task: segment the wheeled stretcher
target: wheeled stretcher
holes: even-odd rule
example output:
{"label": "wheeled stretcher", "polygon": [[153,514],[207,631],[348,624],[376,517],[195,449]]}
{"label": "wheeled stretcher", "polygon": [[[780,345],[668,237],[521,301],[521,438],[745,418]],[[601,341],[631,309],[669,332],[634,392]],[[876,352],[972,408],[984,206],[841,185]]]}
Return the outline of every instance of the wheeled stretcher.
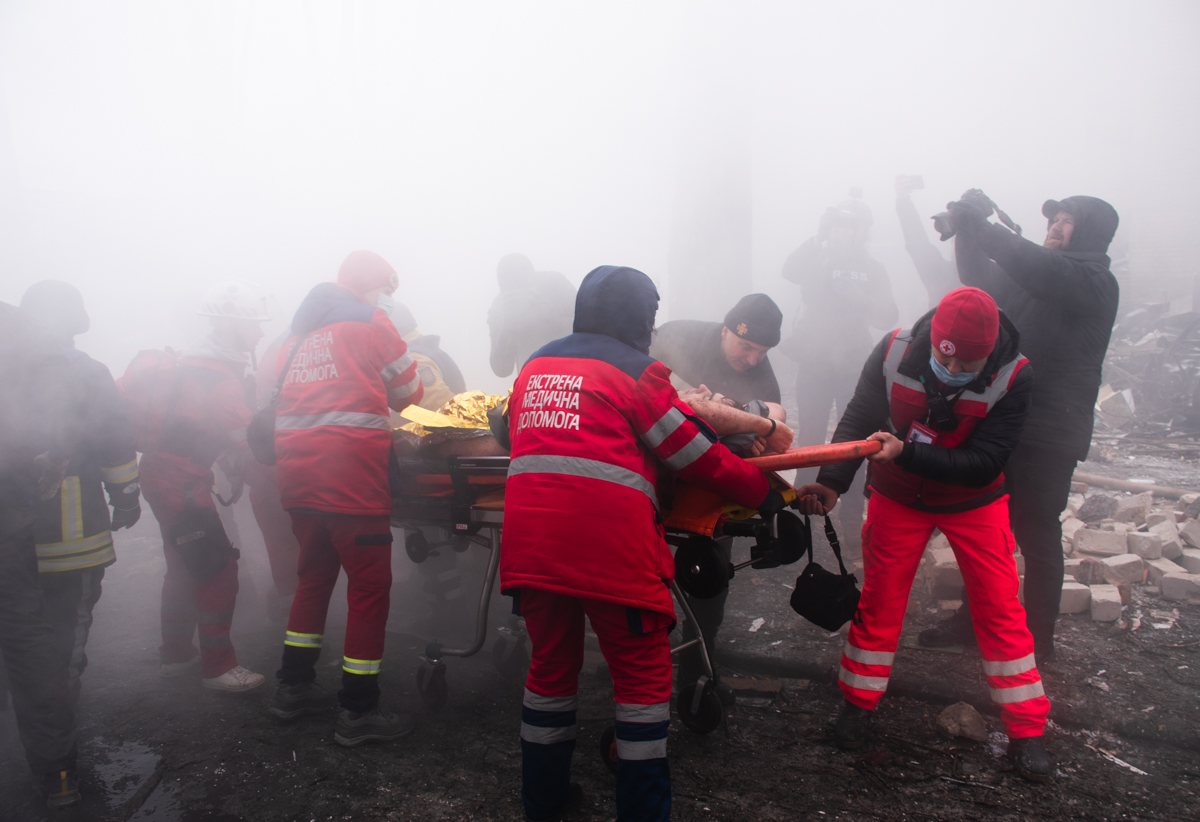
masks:
{"label": "wheeled stretcher", "polygon": [[[463,647],[449,647],[434,639],[426,643],[417,674],[418,691],[427,707],[438,708],[447,701],[446,657],[473,657],[487,642],[489,607],[499,566],[501,531],[504,519],[504,489],[509,461],[507,456],[449,456],[445,460],[405,464],[401,474],[401,491],[393,500],[392,526],[407,530],[405,550],[414,562],[423,562],[435,548],[465,551],[473,544],[488,549],[489,557],[479,598],[473,642]],[[786,511],[767,521],[752,511],[728,505],[716,495],[678,482],[665,526],[668,543],[675,547],[676,577],[671,583],[672,592],[686,618],[697,625],[684,593],[706,599],[722,591],[737,569],[749,565],[764,569],[796,561],[806,549],[807,529],[801,530],[799,519]],[[677,701],[680,718],[689,729],[702,734],[713,730],[723,720],[723,709],[713,687],[713,669],[703,637],[697,628],[697,637],[672,648],[673,655],[693,646],[699,647],[705,674],[682,688]],[[790,502],[796,492],[773,471],[836,463],[879,451],[878,442],[860,442],[792,449],[787,452],[748,460],[762,468]],[[494,661],[501,672],[519,676],[528,664],[524,627],[515,616],[501,628],[492,652]],[[733,567],[724,562],[713,539],[724,536],[754,537],[751,559]],[[421,527],[438,527],[452,535],[445,545],[430,545]]]}

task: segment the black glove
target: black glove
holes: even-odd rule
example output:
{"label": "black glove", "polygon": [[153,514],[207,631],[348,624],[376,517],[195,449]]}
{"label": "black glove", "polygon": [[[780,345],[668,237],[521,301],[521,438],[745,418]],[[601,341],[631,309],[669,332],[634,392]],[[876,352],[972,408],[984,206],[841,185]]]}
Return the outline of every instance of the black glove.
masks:
{"label": "black glove", "polygon": [[764,519],[768,519],[774,516],[785,508],[787,504],[782,495],[778,490],[771,488],[763,502],[759,504],[757,509],[760,516]]}
{"label": "black glove", "polygon": [[110,530],[114,531],[124,528],[131,528],[140,518],[141,512],[140,503],[131,508],[120,508],[114,507],[112,513]]}
{"label": "black glove", "polygon": [[980,211],[985,219],[991,216],[994,210],[994,204],[986,194],[979,189],[968,189],[960,198],[958,202],[972,205]]}

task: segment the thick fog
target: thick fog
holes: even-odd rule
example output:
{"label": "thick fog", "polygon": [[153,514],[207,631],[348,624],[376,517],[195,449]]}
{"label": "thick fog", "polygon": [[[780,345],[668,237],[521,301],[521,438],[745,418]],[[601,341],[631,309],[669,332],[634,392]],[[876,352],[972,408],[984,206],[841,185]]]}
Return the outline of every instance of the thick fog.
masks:
{"label": "thick fog", "polygon": [[757,289],[777,297],[789,324],[799,293],[779,276],[784,258],[815,231],[819,215],[858,186],[874,213],[872,253],[888,267],[904,322],[928,304],[899,238],[893,182],[896,173],[923,175],[927,187],[913,197],[925,217],[969,187],[981,187],[1039,242],[1044,235],[1041,201],[1082,193],[1107,198],[1123,217],[1113,256],[1123,259],[1124,300],[1190,295],[1197,270],[1200,166],[1194,144],[1200,85],[1200,6],[1190,2],[930,3],[493,3],[279,2],[246,3],[7,2],[0,4],[0,299],[16,303],[27,286],[43,277],[68,280],[82,289],[93,327],[77,344],[120,373],[137,349],[184,345],[204,331],[194,307],[210,283],[229,278],[253,279],[272,293],[274,317],[266,338],[281,333],[302,296],[356,247],[381,252],[402,274],[398,297],[461,365],[469,386],[498,391],[509,384],[488,370],[486,317],[500,256],[523,251],[539,270],[560,270],[576,283],[596,264],[621,263],[644,269],[666,298],[659,318],[720,318],[736,296]]}

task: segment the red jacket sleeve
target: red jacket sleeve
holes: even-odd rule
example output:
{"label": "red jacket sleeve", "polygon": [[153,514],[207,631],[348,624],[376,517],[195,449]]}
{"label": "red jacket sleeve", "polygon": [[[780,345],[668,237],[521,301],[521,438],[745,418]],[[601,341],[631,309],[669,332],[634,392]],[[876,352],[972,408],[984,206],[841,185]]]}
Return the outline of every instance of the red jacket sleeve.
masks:
{"label": "red jacket sleeve", "polygon": [[770,489],[769,482],[761,470],[747,463],[718,442],[711,440],[693,420],[690,409],[679,399],[676,391],[669,381],[670,370],[658,361],[643,372],[636,386],[632,422],[643,443],[669,468],[686,482],[712,492],[729,501],[754,509],[764,501]]}
{"label": "red jacket sleeve", "polygon": [[419,404],[423,396],[423,386],[417,373],[416,363],[407,352],[407,346],[394,325],[381,310],[377,310],[372,318],[372,336],[375,360],[387,393],[388,406],[394,410],[399,411],[411,404]]}

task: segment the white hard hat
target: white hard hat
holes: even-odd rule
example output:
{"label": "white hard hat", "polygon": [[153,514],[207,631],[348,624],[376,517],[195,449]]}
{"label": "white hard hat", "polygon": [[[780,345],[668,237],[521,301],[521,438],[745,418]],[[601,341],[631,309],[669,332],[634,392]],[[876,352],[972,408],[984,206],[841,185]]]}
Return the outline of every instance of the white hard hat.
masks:
{"label": "white hard hat", "polygon": [[271,319],[267,307],[267,298],[256,284],[241,280],[222,281],[211,287],[202,300],[197,313],[206,316],[237,318],[255,321],[265,321]]}

